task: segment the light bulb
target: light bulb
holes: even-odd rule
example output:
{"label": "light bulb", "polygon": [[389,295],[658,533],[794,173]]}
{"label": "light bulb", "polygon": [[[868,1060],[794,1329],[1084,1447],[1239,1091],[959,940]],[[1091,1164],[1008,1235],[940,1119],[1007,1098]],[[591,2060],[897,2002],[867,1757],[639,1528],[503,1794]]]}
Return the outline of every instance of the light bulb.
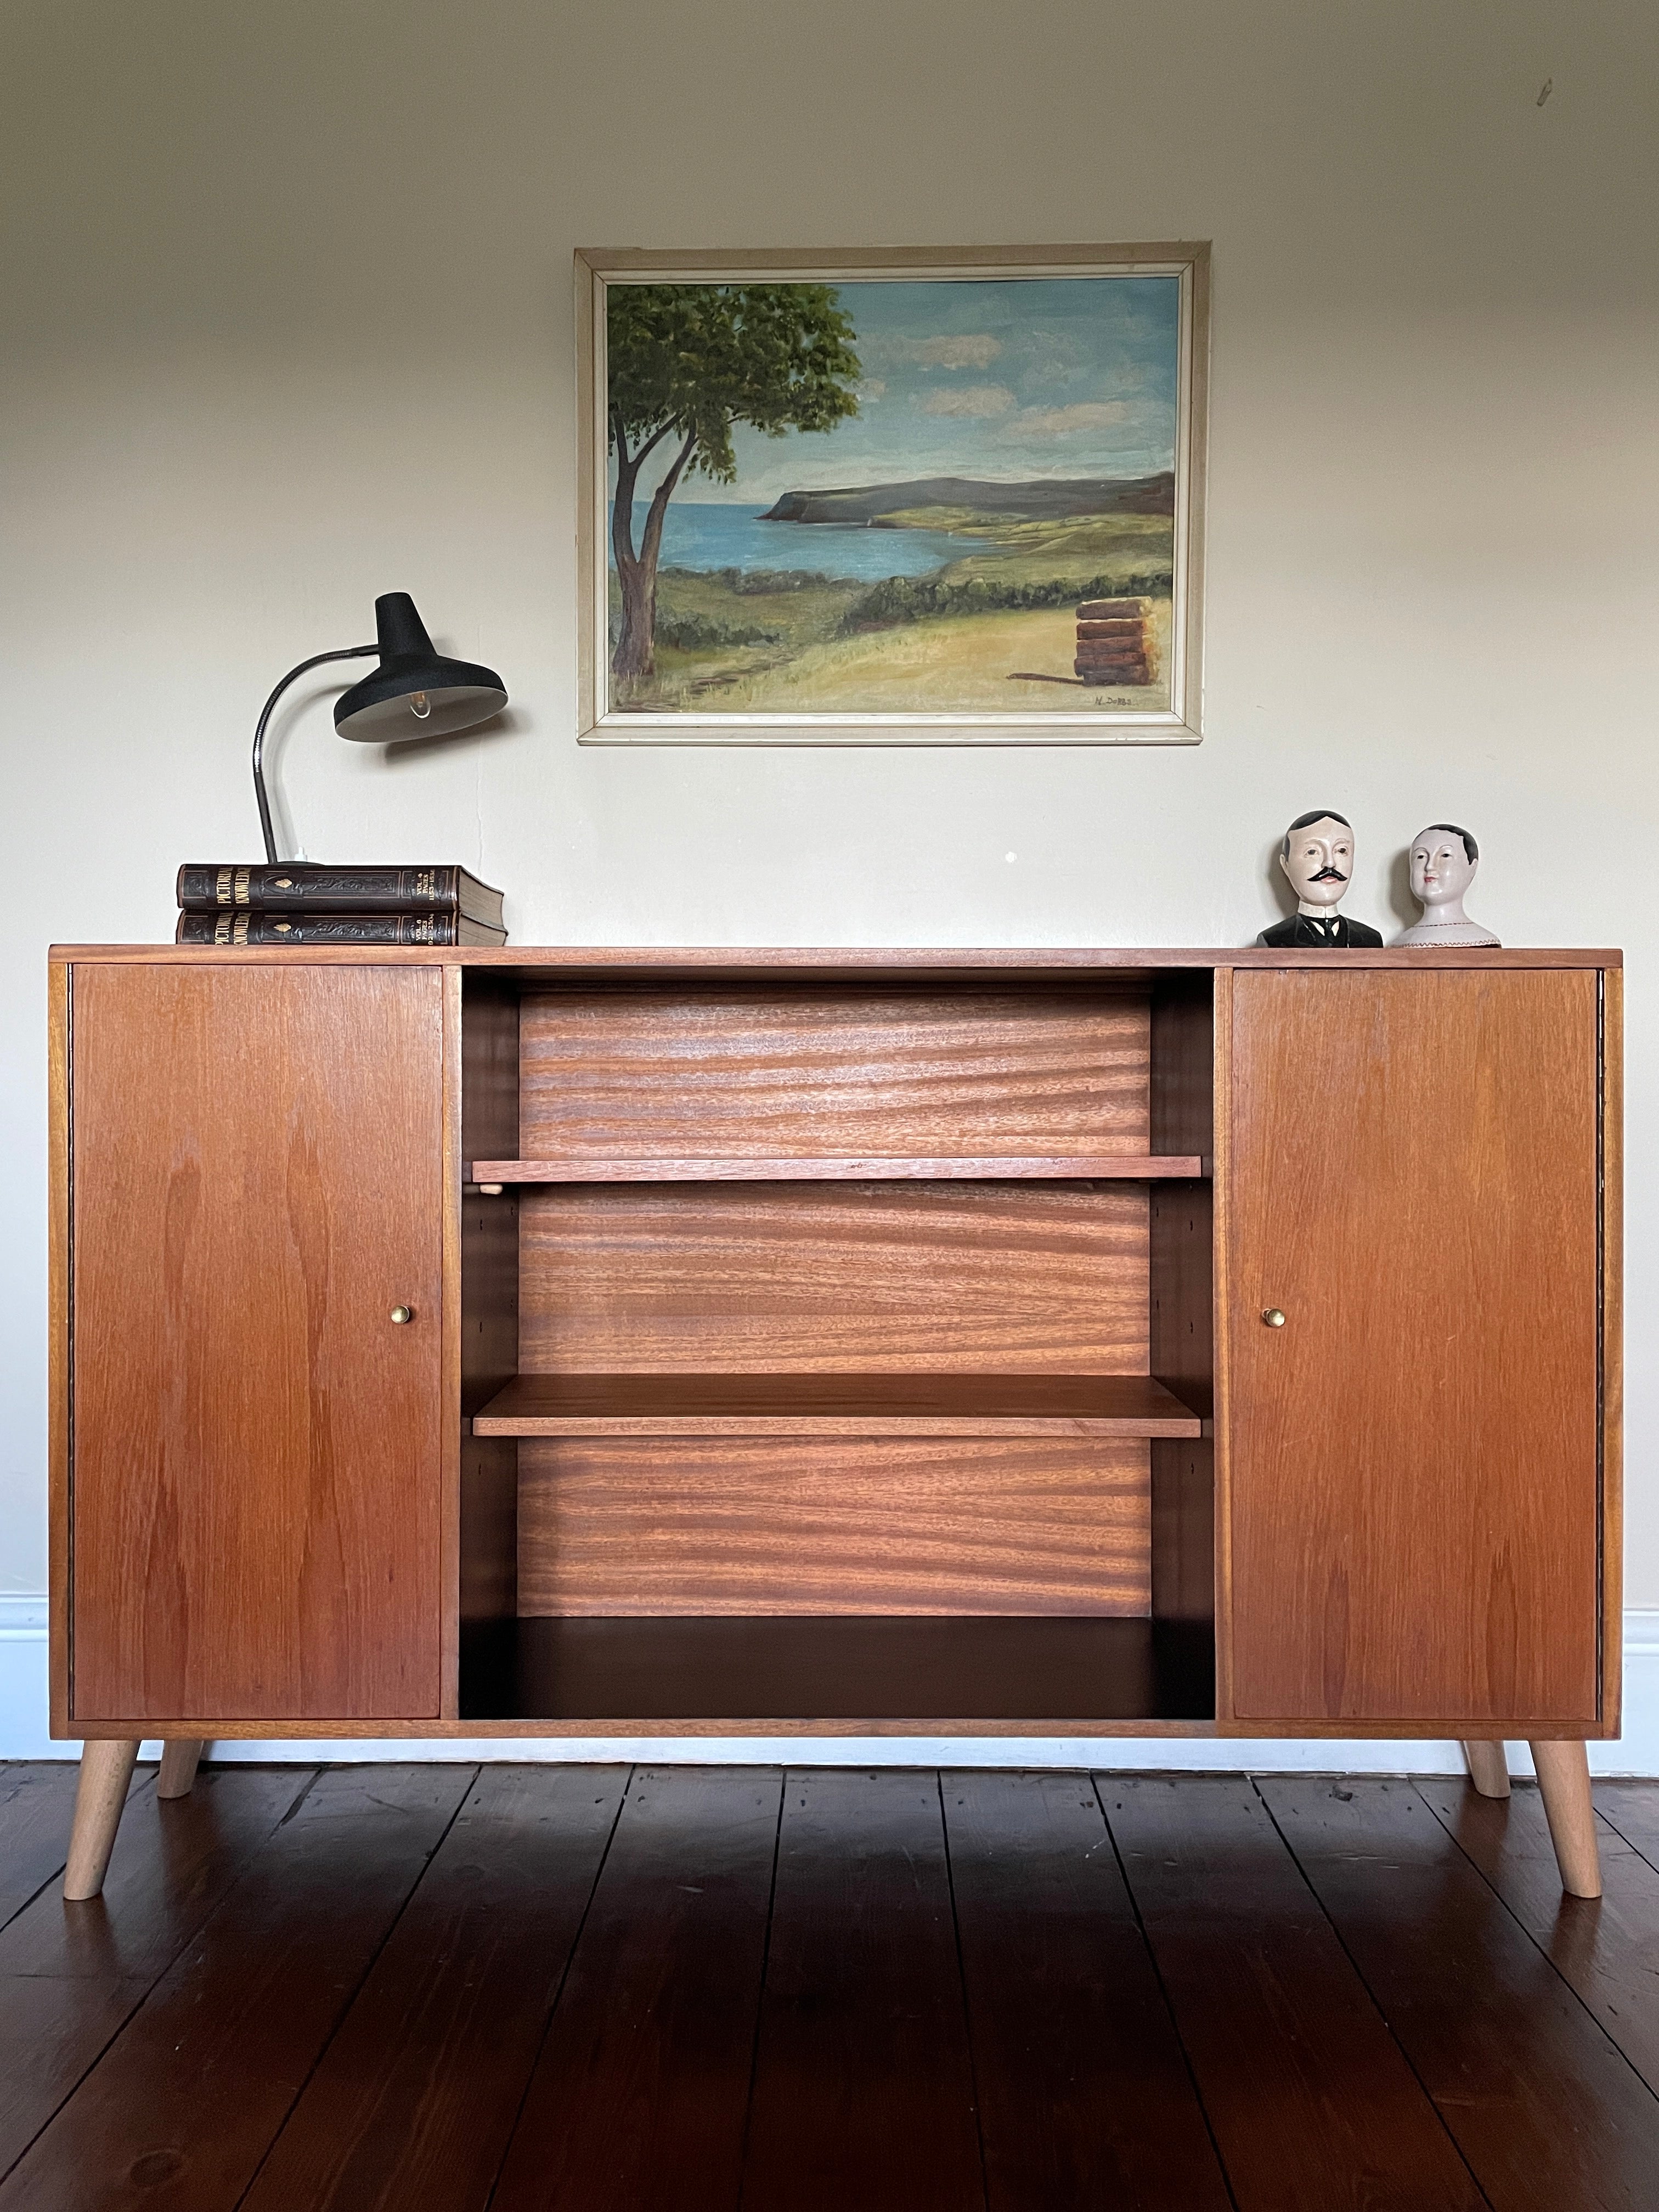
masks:
{"label": "light bulb", "polygon": [[423,720],[428,718],[431,709],[428,695],[423,691],[417,691],[409,696],[409,705],[411,711],[417,719]]}

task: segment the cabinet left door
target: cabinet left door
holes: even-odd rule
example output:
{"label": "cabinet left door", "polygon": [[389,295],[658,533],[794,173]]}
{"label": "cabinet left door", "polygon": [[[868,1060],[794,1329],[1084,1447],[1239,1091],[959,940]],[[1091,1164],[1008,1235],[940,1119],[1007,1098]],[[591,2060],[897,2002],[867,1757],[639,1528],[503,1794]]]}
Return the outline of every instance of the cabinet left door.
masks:
{"label": "cabinet left door", "polygon": [[443,981],[437,967],[76,964],[70,997],[70,1722],[160,1721],[365,1721],[438,1716],[441,1684]]}

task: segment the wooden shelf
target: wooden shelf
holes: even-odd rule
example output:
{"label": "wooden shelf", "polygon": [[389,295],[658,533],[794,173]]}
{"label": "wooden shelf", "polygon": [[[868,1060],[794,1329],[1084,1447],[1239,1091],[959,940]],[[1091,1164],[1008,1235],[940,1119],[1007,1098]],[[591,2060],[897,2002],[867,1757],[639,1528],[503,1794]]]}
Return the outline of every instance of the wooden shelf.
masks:
{"label": "wooden shelf", "polygon": [[1014,1733],[1021,1723],[1211,1720],[1214,1713],[1214,1644],[1207,1627],[1131,1618],[884,1615],[774,1617],[521,1618],[471,1632],[464,1650],[460,1710],[463,1720],[617,1721],[620,1733],[649,1723],[774,1723],[799,1732],[817,1723],[934,1723],[946,1733],[953,1722],[1006,1721]]}
{"label": "wooden shelf", "polygon": [[1120,1180],[1198,1179],[1208,1173],[1206,1162],[1199,1156],[1120,1154],[1077,1156],[939,1157],[869,1156],[862,1157],[574,1158],[534,1160],[473,1160],[470,1177],[477,1184],[930,1180]]}
{"label": "wooden shelf", "polygon": [[520,1375],[506,1385],[472,1419],[473,1434],[481,1437],[939,1437],[972,1438],[1029,1437],[1199,1437],[1200,1419],[1163,1385],[1146,1376],[751,1374]]}

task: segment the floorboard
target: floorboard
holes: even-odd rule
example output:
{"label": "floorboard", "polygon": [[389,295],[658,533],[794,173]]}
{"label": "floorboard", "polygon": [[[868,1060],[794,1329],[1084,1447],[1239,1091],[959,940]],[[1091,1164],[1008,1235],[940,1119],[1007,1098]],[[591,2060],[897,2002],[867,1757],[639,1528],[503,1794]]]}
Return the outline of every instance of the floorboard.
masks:
{"label": "floorboard", "polygon": [[65,1761],[18,1763],[0,1770],[0,1926],[10,1920],[64,1864],[79,1771],[76,1765]]}
{"label": "floorboard", "polygon": [[494,2183],[623,1799],[626,1767],[491,1766],[483,1770],[246,2197],[246,2212],[432,2212],[483,2204]]}
{"label": "floorboard", "polygon": [[313,1778],[312,1769],[247,1767],[204,1771],[189,1796],[164,1803],[155,1796],[152,1769],[136,1784],[128,1801],[101,1898],[66,1905],[56,1880],[0,1932],[0,2175],[14,2166],[209,1917]]}
{"label": "floorboard", "polygon": [[1213,2145],[1092,1788],[1081,1774],[966,1771],[941,1777],[951,1881],[966,1989],[990,2212],[1057,2212],[1057,2208],[1108,2203],[1118,2212],[1224,2212],[1230,2202]]}
{"label": "floorboard", "polygon": [[636,1769],[491,2204],[491,2212],[570,2208],[570,2212],[621,2212],[659,2203],[677,2212],[730,2212],[737,2206],[782,1782],[778,1770],[671,1767]]}
{"label": "floorboard", "polygon": [[1597,1782],[1607,1895],[1598,1903],[1564,1899],[1535,1788],[1489,1803],[1458,1781],[812,1769],[507,1765],[210,1766],[187,1798],[162,1805],[145,1770],[135,1780],[101,1899],[66,1905],[59,1881],[76,1769],[0,1768],[0,1852],[18,1909],[0,1923],[0,2212],[1654,2212],[1658,2206],[1659,1785]]}
{"label": "floorboard", "polygon": [[1518,1781],[1509,1800],[1487,1800],[1459,1779],[1431,1778],[1416,1786],[1448,1831],[1653,2091],[1659,2087],[1659,1871],[1611,1826],[1601,1822],[1599,1841],[1606,1895],[1594,1902],[1565,1895],[1537,1788]]}
{"label": "floorboard", "polygon": [[1480,2194],[1249,1781],[1239,1778],[1134,1778],[1097,1777],[1102,1802],[1196,2078],[1240,2212],[1477,2212]]}
{"label": "floorboard", "polygon": [[1261,1795],[1497,2212],[1651,2212],[1659,2191],[1659,2103],[1531,1937],[1446,1832],[1416,1788],[1406,1782],[1274,1778],[1261,1781]]}
{"label": "floorboard", "polygon": [[1643,1780],[1603,1781],[1598,1778],[1593,1784],[1594,1800],[1601,1818],[1653,1865],[1659,1868],[1659,1782]]}
{"label": "floorboard", "polygon": [[368,1765],[325,1771],[134,2014],[91,2075],[42,2132],[0,2188],[3,2212],[109,2212],[109,2208],[166,2208],[166,2212],[229,2212],[252,2176],[375,1954],[471,1784],[470,1767]]}
{"label": "floorboard", "polygon": [[963,1989],[958,1963],[938,1779],[931,1771],[792,1770],[785,1784],[774,1908],[743,2191],[743,2212],[982,2212],[985,2200]]}

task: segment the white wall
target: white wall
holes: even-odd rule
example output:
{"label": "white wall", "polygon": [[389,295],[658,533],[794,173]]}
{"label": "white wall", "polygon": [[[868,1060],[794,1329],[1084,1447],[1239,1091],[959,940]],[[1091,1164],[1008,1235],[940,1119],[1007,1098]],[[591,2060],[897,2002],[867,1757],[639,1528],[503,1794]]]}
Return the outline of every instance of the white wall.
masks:
{"label": "white wall", "polygon": [[[1595,0],[1158,0],[641,1],[628,11],[538,0],[8,0],[0,27],[0,720],[10,941],[0,1002],[0,1585],[22,1620],[45,1583],[44,948],[48,941],[167,938],[177,862],[256,854],[246,746],[264,690],[298,657],[367,634],[377,591],[410,589],[444,642],[502,669],[514,698],[510,730],[394,763],[333,740],[320,686],[282,724],[281,774],[299,837],[314,856],[460,858],[505,888],[518,941],[1222,945],[1248,940],[1273,907],[1265,855],[1285,820],[1314,803],[1349,812],[1361,837],[1360,915],[1383,921],[1392,855],[1426,818],[1466,820],[1483,840],[1479,910],[1511,943],[1624,945],[1629,956],[1629,1601],[1659,1606],[1655,1324],[1659,927],[1648,867],[1659,819],[1655,529],[1659,290],[1659,13]],[[779,751],[578,750],[574,732],[572,246],[1091,241],[1184,237],[1215,243],[1206,742],[1196,750]]]}

